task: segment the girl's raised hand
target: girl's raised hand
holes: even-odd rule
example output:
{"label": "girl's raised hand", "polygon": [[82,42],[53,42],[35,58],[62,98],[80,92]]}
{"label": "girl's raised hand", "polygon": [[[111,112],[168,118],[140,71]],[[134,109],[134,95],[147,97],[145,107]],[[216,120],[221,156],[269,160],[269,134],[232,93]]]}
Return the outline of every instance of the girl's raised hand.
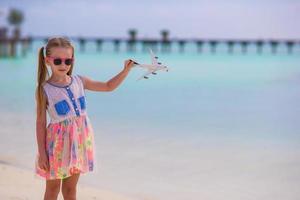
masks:
{"label": "girl's raised hand", "polygon": [[128,69],[129,70],[134,66],[134,62],[130,59],[126,60],[125,59],[124,65],[124,69]]}

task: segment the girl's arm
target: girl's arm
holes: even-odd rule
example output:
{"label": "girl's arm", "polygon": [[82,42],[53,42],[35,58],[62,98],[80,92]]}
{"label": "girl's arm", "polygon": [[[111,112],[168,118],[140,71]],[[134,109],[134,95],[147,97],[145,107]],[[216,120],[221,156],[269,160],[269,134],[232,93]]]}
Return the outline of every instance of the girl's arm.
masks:
{"label": "girl's arm", "polygon": [[104,91],[109,92],[107,91],[112,91],[118,87],[122,82],[128,74],[128,73],[133,65],[133,62],[130,60],[126,60],[124,65],[124,69],[118,74],[114,77],[108,81],[106,82],[95,81],[89,78],[84,76],[80,76],[83,82],[84,88],[89,90],[96,91]]}
{"label": "girl's arm", "polygon": [[[46,96],[44,96],[44,100],[43,105],[38,105],[40,104],[36,103],[36,136],[38,147],[38,151],[40,155],[42,155],[46,153],[46,144],[45,146],[46,138],[46,125],[47,121],[46,116]],[[37,93],[37,89],[36,92],[36,102],[38,102]],[[41,110],[42,112],[39,111]]]}

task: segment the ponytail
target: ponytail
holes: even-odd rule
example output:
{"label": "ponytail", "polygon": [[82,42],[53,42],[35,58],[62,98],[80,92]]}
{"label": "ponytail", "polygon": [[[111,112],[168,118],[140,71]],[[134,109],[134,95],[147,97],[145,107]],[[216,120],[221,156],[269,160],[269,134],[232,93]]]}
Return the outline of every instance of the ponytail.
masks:
{"label": "ponytail", "polygon": [[40,111],[39,115],[40,113],[41,115],[42,108],[44,108],[46,107],[44,91],[43,90],[43,84],[48,76],[49,76],[49,73],[46,66],[44,56],[44,47],[41,47],[39,50],[38,62],[38,66],[37,83],[37,88],[36,92],[37,98],[37,105],[39,105]]}

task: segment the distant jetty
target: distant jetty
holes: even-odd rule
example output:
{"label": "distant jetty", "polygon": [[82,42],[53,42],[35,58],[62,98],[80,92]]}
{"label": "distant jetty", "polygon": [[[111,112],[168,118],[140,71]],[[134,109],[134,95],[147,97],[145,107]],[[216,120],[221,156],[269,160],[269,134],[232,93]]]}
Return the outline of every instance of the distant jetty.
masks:
{"label": "distant jetty", "polygon": [[[68,37],[73,41],[78,43],[80,52],[85,52],[87,43],[95,42],[96,46],[96,51],[100,52],[104,51],[102,47],[104,43],[112,43],[115,52],[120,52],[121,44],[125,44],[125,51],[132,52],[138,51],[137,46],[141,46],[140,50],[145,51],[150,47],[155,51],[158,51],[170,53],[174,50],[174,45],[178,46],[178,51],[183,53],[187,44],[194,44],[197,52],[202,53],[204,45],[208,46],[210,53],[216,53],[219,45],[225,45],[228,53],[232,54],[238,51],[246,54],[250,45],[254,45],[258,54],[263,53],[264,47],[268,45],[272,53],[276,55],[279,45],[285,45],[287,54],[292,54],[295,48],[300,45],[300,40],[280,40],[272,39],[268,40],[264,39],[250,40],[228,39],[171,39],[164,37],[160,39],[140,38],[139,39],[135,37],[125,38],[81,37]],[[0,32],[0,57],[18,57],[16,49],[17,44],[21,50],[21,56],[26,56],[26,54],[31,48],[34,41],[41,41],[45,43],[45,45],[49,38],[41,36],[18,38],[12,38],[2,37]]]}

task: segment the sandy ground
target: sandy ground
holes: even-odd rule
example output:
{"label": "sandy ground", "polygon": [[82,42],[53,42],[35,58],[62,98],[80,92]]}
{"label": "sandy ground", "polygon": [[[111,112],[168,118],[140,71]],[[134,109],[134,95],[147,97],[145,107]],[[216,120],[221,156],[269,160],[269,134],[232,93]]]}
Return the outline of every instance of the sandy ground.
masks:
{"label": "sandy ground", "polygon": [[[35,178],[31,171],[13,166],[13,165],[2,163],[0,163],[0,200],[39,200],[43,199],[43,195],[45,190],[45,181]],[[117,194],[109,191],[101,190],[89,187],[78,183],[77,188],[77,199],[82,200],[132,200],[132,198],[125,197],[122,195]],[[62,194],[60,192],[58,200],[63,200]]]}

